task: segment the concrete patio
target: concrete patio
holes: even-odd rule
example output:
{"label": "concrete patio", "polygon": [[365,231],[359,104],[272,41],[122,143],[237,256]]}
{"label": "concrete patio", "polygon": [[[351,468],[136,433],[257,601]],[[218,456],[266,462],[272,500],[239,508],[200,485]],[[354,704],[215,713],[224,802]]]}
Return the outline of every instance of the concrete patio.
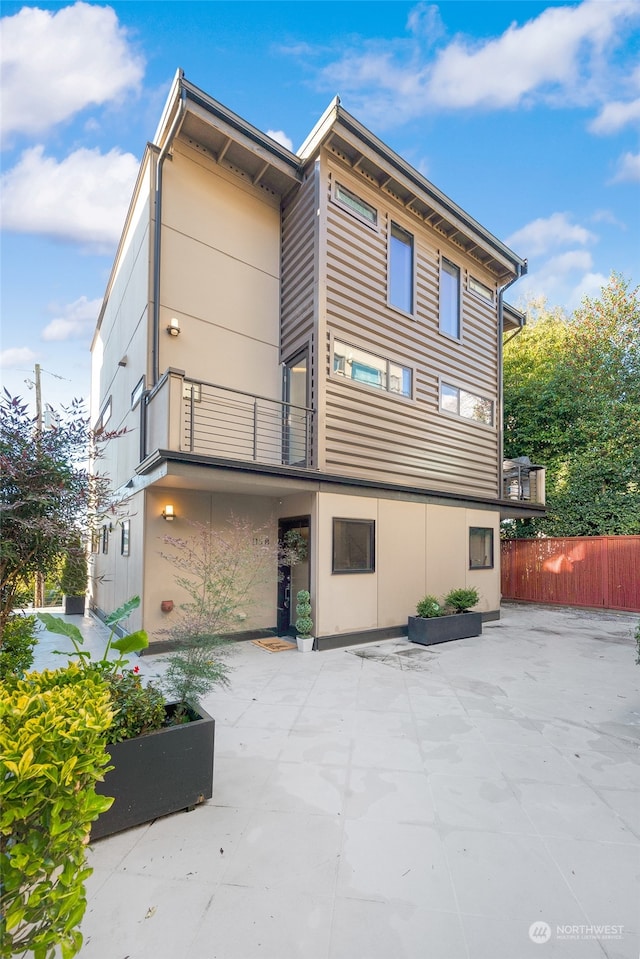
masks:
{"label": "concrete patio", "polygon": [[[485,625],[483,636],[425,649],[401,640],[322,653],[270,653],[248,642],[238,646],[231,691],[216,691],[202,704],[217,719],[214,800],[190,813],[180,813],[92,844],[82,959],[464,959],[638,959],[640,940],[640,667],[634,666],[637,615],[505,605],[501,621]],[[47,652],[60,641],[43,633],[36,666],[61,663]],[[91,645],[100,646],[105,628],[88,617],[79,617]],[[149,676],[158,670],[157,656],[137,660]]]}

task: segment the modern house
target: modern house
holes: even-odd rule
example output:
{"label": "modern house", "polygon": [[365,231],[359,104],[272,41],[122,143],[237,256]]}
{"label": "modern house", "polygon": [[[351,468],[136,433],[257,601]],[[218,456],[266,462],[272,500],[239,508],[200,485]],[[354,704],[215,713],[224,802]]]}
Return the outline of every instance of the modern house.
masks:
{"label": "modern house", "polygon": [[502,336],[516,334],[525,319],[503,301],[503,292],[526,271],[526,263],[350,115],[336,97],[297,153],[291,152],[188,82],[178,71],[153,143],[147,145],[94,336],[92,406],[96,426],[127,433],[108,443],[103,466],[123,501],[119,522],[105,525],[93,553],[92,607],[100,613],[139,593],[143,601],[133,628],[144,626],[156,641],[168,619],[162,601],[182,601],[171,566],[160,556],[163,535],[189,536],[188,519],[224,526],[231,514],[246,517],[281,540],[292,529],[308,542],[306,560],[274,574],[261,606],[244,625],[244,636],[261,630],[290,631],[297,588],[310,588],[318,648],[399,635],[424,593],[440,595],[457,586],[477,587],[486,619],[500,615],[499,526],[501,516],[532,516],[544,509],[544,470],[521,461],[503,474],[501,376]]}

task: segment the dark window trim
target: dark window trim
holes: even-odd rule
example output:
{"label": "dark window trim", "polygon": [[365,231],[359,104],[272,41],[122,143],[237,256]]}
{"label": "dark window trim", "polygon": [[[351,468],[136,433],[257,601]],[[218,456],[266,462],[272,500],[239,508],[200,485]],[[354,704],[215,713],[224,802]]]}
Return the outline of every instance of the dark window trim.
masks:
{"label": "dark window trim", "polygon": [[102,528],[102,554],[108,554],[109,538],[109,527],[105,524]]}
{"label": "dark window trim", "polygon": [[[451,418],[495,431],[496,429],[496,401],[488,397],[480,395],[465,387],[461,387],[457,385],[440,378],[438,385],[438,407],[440,413]],[[450,389],[458,391],[458,411],[460,407],[460,398],[459,394],[461,391],[477,399],[491,403],[492,417],[491,423],[487,423],[482,420],[465,416],[459,412],[455,412],[447,409],[442,406],[442,386],[450,387]]]}
{"label": "dark window trim", "polygon": [[[417,286],[416,265],[417,256],[416,251],[416,238],[414,233],[407,229],[390,216],[388,222],[387,247],[387,306],[393,310],[408,318],[415,319],[416,315]],[[399,231],[409,237],[411,241],[410,245],[411,255],[411,310],[407,311],[402,307],[392,302],[391,297],[391,256],[393,232],[394,227]]]}
{"label": "dark window trim", "polygon": [[[332,527],[332,574],[340,575],[363,574],[375,573],[375,520],[371,519],[363,519],[351,517],[334,517]],[[370,567],[365,567],[358,569],[344,569],[336,568],[336,523],[343,523],[356,524],[368,527],[369,531],[369,544],[371,563]]]}
{"label": "dark window trim", "polygon": [[[379,212],[377,208],[357,194],[355,191],[334,179],[331,194],[332,201],[343,210],[351,215],[361,223],[378,232],[379,228]],[[345,200],[338,196],[338,189],[350,195],[358,202],[372,210],[375,215],[375,220],[369,219],[352,206]]]}
{"label": "dark window trim", "polygon": [[457,271],[457,323],[458,333],[456,335],[443,328],[442,321],[442,306],[441,301],[442,293],[441,288],[443,283],[440,279],[439,302],[439,330],[440,334],[457,343],[461,342],[463,338],[463,321],[462,298],[462,268],[452,260],[443,254],[440,254],[440,278],[444,272],[449,276],[454,276],[443,268],[445,263]]}
{"label": "dark window trim", "polygon": [[121,555],[128,557],[130,554],[130,520],[122,520],[121,531]]}
{"label": "dark window trim", "polygon": [[145,387],[145,376],[143,375],[138,382],[134,388],[131,393],[131,408],[132,410],[136,408],[140,401]]}
{"label": "dark window trim", "polygon": [[[495,540],[493,527],[485,527],[473,526],[469,528],[469,569],[472,570],[495,569]],[[474,532],[478,532],[483,534],[490,533],[490,542],[491,560],[489,564],[483,565],[476,565],[472,563],[471,550],[471,537]]]}
{"label": "dark window trim", "polygon": [[[391,396],[396,400],[414,403],[415,399],[416,387],[416,365],[405,360],[401,361],[391,357],[382,355],[372,350],[359,347],[347,342],[336,334],[331,334],[330,353],[330,376],[336,378],[337,380],[379,395]],[[386,363],[387,388],[378,387],[352,377],[335,370],[335,346],[336,342],[347,348],[360,351]],[[390,378],[390,365],[396,366],[409,371],[411,375],[411,389],[409,394],[388,389]]]}

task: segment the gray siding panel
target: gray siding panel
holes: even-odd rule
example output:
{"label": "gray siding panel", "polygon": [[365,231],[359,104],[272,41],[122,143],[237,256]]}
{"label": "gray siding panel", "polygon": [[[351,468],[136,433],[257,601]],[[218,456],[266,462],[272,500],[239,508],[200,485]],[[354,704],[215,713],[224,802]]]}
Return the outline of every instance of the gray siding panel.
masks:
{"label": "gray siding panel", "polygon": [[[446,246],[442,237],[365,180],[328,157],[328,188],[321,200],[326,221],[326,320],[324,409],[326,470],[385,482],[409,483],[427,488],[492,497],[496,495],[498,471],[498,430],[439,411],[439,384],[441,379],[498,402],[497,306],[467,291],[469,265],[474,276],[491,287],[493,281],[452,246]],[[414,368],[414,399],[410,401],[331,376],[331,337]],[[415,276],[416,314],[412,318],[387,306],[387,223],[392,218],[415,236],[416,266]],[[460,266],[462,283],[463,337],[461,343],[439,333],[439,255],[444,255]],[[331,200],[332,177],[378,209],[378,225],[374,229]]]}

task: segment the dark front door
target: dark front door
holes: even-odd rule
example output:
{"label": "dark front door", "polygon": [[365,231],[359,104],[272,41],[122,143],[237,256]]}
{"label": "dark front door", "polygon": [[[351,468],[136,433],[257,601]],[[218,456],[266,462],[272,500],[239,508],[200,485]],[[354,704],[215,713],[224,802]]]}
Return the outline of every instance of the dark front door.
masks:
{"label": "dark front door", "polygon": [[279,542],[288,552],[296,554],[296,562],[282,561],[279,566],[278,601],[278,614],[277,621],[278,635],[295,635],[296,609],[296,600],[297,592],[302,589],[309,589],[310,581],[309,549],[310,543],[310,517],[305,517],[279,520],[278,535]]}

